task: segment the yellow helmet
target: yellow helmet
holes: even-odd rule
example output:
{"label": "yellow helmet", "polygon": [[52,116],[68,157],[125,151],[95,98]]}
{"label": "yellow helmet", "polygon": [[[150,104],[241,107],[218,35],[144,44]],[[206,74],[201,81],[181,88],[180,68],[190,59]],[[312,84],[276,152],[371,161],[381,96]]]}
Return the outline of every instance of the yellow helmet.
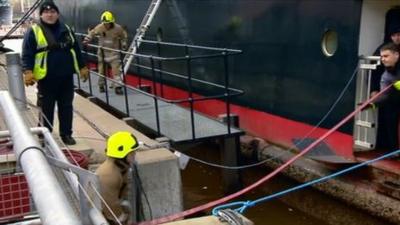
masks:
{"label": "yellow helmet", "polygon": [[101,16],[101,22],[106,23],[114,23],[115,21],[115,19],[113,15],[110,11],[105,11]]}
{"label": "yellow helmet", "polygon": [[120,159],[124,158],[130,153],[134,151],[138,148],[139,144],[135,136],[133,135],[129,132],[124,131],[120,131],[115,133],[108,138],[106,155],[113,158],[116,158]]}

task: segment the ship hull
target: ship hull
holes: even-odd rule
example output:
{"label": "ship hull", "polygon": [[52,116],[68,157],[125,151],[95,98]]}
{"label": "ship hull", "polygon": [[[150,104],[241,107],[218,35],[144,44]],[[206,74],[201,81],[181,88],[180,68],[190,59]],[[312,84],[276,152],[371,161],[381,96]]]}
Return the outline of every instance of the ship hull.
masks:
{"label": "ship hull", "polygon": [[[290,0],[286,1],[274,0],[263,1],[255,0],[214,0],[207,1],[185,0],[169,0],[163,2],[156,14],[150,28],[146,33],[146,39],[239,49],[243,50],[243,54],[230,59],[230,86],[244,90],[245,95],[232,99],[232,112],[240,116],[240,127],[250,133],[277,144],[289,147],[306,136],[311,140],[315,139],[337,123],[354,109],[355,85],[353,81],[331,113],[330,108],[337,100],[341,92],[356,72],[361,45],[362,13],[365,1],[349,0],[330,1],[308,0]],[[110,10],[115,14],[117,23],[126,26],[131,38],[140,24],[150,2],[146,0],[73,0],[69,1],[58,1],[64,19],[78,31],[84,33],[99,22],[99,17],[104,10]],[[354,125],[350,122],[323,141],[329,151],[348,159],[353,159],[352,129]],[[196,78],[223,84],[223,73],[220,68],[205,60],[194,69]],[[213,116],[226,113],[224,102],[215,100],[195,104],[195,109]],[[166,93],[171,96],[188,97],[184,90],[186,84],[164,77],[162,82],[166,84]],[[332,44],[336,50],[330,55],[325,52],[323,42],[325,35],[332,31],[337,34],[337,42]],[[216,89],[195,87],[198,94],[204,96],[219,93]],[[140,74],[145,78],[150,78],[149,74]],[[309,134],[317,123],[319,127]],[[326,120],[318,124],[326,116]],[[167,64],[163,69],[169,69]]]}

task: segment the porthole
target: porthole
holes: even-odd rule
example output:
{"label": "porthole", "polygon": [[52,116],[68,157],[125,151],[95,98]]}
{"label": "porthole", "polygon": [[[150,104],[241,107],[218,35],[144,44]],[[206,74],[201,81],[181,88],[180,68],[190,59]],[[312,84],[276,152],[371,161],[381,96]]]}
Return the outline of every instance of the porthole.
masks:
{"label": "porthole", "polygon": [[324,34],[323,36],[321,45],[323,54],[328,57],[332,57],[336,52],[338,47],[338,35],[336,31],[332,30],[327,30]]}

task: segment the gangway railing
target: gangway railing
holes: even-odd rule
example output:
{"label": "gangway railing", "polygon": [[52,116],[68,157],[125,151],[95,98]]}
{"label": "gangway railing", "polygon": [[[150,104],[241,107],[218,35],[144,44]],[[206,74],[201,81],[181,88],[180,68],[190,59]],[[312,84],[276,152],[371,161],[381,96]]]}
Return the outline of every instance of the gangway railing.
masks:
{"label": "gangway railing", "polygon": [[[157,134],[161,135],[159,108],[159,103],[162,102],[174,104],[189,104],[192,141],[197,138],[195,129],[194,106],[196,102],[211,100],[221,100],[225,101],[225,108],[226,114],[231,116],[231,98],[244,94],[243,90],[236,89],[229,86],[230,75],[229,66],[229,57],[242,53],[241,50],[200,46],[147,40],[142,40],[142,42],[156,47],[156,55],[145,54],[137,53],[133,54],[129,52],[100,46],[95,44],[89,44],[84,46],[83,51],[89,58],[95,61],[98,57],[95,50],[100,49],[100,51],[111,51],[119,53],[121,66],[123,69],[125,55],[132,55],[135,60],[136,73],[139,77],[138,82],[138,89],[127,84],[127,77],[122,73],[123,83],[119,83],[103,74],[92,71],[88,79],[89,85],[87,89],[88,94],[93,96],[96,91],[93,88],[93,76],[105,78],[105,97],[104,102],[108,105],[113,106],[113,102],[110,101],[109,84],[117,83],[123,85],[124,93],[123,97],[125,108],[120,111],[130,118],[129,91],[136,92],[153,99],[155,111],[156,129]],[[195,78],[192,68],[192,63],[197,60],[213,59],[222,58],[223,62],[223,84],[219,84],[201,79]],[[167,78],[176,79],[183,81],[182,85],[186,84],[186,90],[188,93],[188,97],[179,99],[169,99],[164,97],[164,86]],[[206,88],[214,88],[218,91],[222,91],[224,93],[202,96],[195,96],[194,88],[196,84],[201,85],[206,85]],[[184,56],[172,57],[161,56],[161,46],[166,46],[170,48],[179,48],[184,50]],[[167,71],[163,65],[166,62],[183,62],[186,68],[185,73]],[[149,79],[152,87],[153,93],[149,93],[140,89],[145,78]],[[227,135],[231,135],[231,118],[227,115]],[[190,52],[194,50],[199,50],[211,52],[207,54],[195,55]],[[77,88],[82,90],[84,86],[81,80],[78,78]],[[77,36],[85,37],[85,34],[77,33]],[[149,72],[146,78],[144,70]]]}

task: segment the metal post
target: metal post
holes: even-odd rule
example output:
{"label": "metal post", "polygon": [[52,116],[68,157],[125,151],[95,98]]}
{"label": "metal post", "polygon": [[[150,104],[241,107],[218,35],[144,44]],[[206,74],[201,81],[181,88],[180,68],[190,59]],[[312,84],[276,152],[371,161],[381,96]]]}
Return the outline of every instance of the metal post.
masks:
{"label": "metal post", "polygon": [[125,99],[126,113],[128,117],[130,116],[129,107],[128,96],[126,84],[126,74],[125,74],[123,69],[124,67],[124,63],[122,50],[122,46],[121,39],[119,39],[119,46],[120,64],[121,62],[120,70],[122,78],[124,85],[124,94]]}
{"label": "metal post", "polygon": [[26,110],[27,108],[24,83],[23,80],[20,57],[19,53],[14,52],[13,52],[6,53],[7,72],[8,74],[9,89],[11,94],[16,101],[16,104],[19,110]]}
{"label": "metal post", "polygon": [[137,57],[136,62],[137,68],[138,84],[138,85],[139,90],[142,85],[141,71],[140,62],[140,57]]}
{"label": "metal post", "polygon": [[[221,161],[222,165],[233,166],[238,166],[238,157],[240,150],[240,143],[239,136],[233,136],[229,137],[221,138],[219,140],[220,145]],[[223,187],[225,194],[233,193],[241,189],[241,180],[239,170],[222,169],[222,179]]]}
{"label": "metal post", "polygon": [[154,58],[152,57],[150,58],[151,62],[152,73],[153,85],[153,97],[155,106],[156,120],[157,130],[157,134],[159,135],[161,134],[160,127],[160,123],[159,112],[158,105],[157,92],[155,80],[156,78],[154,64]]}
{"label": "metal post", "polygon": [[224,60],[224,64],[225,82],[225,88],[226,106],[227,120],[227,124],[228,134],[231,134],[231,123],[230,102],[229,83],[229,75],[228,60],[228,56],[226,50],[221,54],[223,54]]}
{"label": "metal post", "polygon": [[[89,71],[88,83],[89,85],[89,91],[90,95],[93,95],[92,85],[91,74]],[[90,56],[88,48],[85,44],[84,47],[84,52],[85,52],[87,56],[86,57],[87,62]],[[90,69],[89,66],[88,69]]]}
{"label": "metal post", "polygon": [[[140,57],[138,55],[136,63],[137,64],[137,68],[138,82],[138,86],[140,90],[142,84],[141,73],[140,61]],[[139,41],[135,40],[136,50],[138,47],[138,42]]]}
{"label": "metal post", "polygon": [[57,179],[46,159],[44,154],[41,149],[39,144],[31,134],[28,128],[24,123],[22,117],[14,104],[12,99],[7,91],[0,91],[0,104],[5,122],[10,131],[11,136],[13,140],[15,154],[18,162],[21,166],[25,174],[27,180],[37,209],[41,218],[42,224],[47,225],[80,225],[82,224],[78,217],[74,212]]}
{"label": "metal post", "polygon": [[191,64],[191,57],[190,55],[188,46],[186,44],[185,49],[185,50],[187,61],[187,67],[188,85],[189,96],[190,112],[191,121],[192,137],[193,141],[196,137],[195,131],[194,114],[194,108],[193,110],[194,104],[193,100],[192,83]]}
{"label": "metal post", "polygon": [[[105,56],[103,47],[100,47],[101,55],[103,67],[102,66],[103,71],[100,71],[104,74],[102,74],[104,77],[103,76],[104,82],[104,86],[106,98],[106,104],[109,105],[109,96],[108,89],[107,72],[107,63],[105,61]],[[98,78],[101,79],[102,77]]]}
{"label": "metal post", "polygon": [[[164,97],[163,84],[163,80],[162,76],[163,78],[162,64],[162,60],[159,59],[158,62],[159,75],[160,91],[160,96],[163,97]],[[161,46],[159,42],[157,42],[157,52],[159,57],[161,57]]]}

